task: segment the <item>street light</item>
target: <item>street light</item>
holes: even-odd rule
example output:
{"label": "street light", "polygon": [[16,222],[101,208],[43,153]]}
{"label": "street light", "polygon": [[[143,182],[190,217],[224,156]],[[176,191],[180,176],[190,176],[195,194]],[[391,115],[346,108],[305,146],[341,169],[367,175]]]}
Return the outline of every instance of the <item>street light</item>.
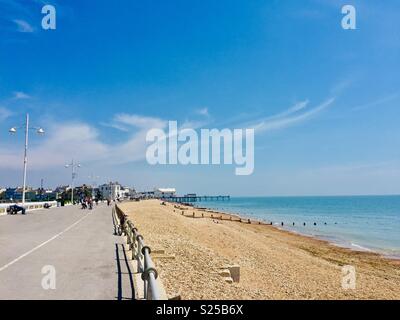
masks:
{"label": "street light", "polygon": [[74,160],[71,160],[73,161],[69,164],[67,164],[66,163],[65,168],[67,168],[71,167],[72,171],[72,176],[71,189],[71,200],[72,206],[74,203],[74,198],[73,200],[74,194],[74,180],[76,176],[75,168],[79,168],[82,166],[78,163],[74,163]]}
{"label": "street light", "polygon": [[95,195],[94,190],[96,186],[97,188],[97,180],[101,177],[93,174],[92,174],[89,176],[87,177],[91,180],[92,186],[92,198],[95,198]]}
{"label": "street light", "polygon": [[23,126],[10,128],[9,131],[12,135],[13,134],[17,133],[18,129],[25,128],[25,140],[24,155],[24,159],[23,180],[23,187],[22,200],[22,204],[25,204],[26,181],[27,162],[27,158],[28,140],[29,130],[36,130],[37,134],[43,135],[45,132],[43,128],[39,127],[29,127],[29,115],[27,112],[26,116],[25,125]]}

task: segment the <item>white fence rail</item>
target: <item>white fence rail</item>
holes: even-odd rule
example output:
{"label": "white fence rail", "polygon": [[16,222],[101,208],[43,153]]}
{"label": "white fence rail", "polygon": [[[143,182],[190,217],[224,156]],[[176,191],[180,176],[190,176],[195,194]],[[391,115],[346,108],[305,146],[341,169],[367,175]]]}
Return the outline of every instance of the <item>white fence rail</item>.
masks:
{"label": "white fence rail", "polygon": [[[151,250],[149,246],[145,245],[142,235],[139,234],[137,229],[133,224],[118,206],[113,207],[114,218],[117,223],[116,228],[117,235],[125,235],[127,239],[127,243],[132,254],[132,260],[136,260],[137,264],[136,268],[137,272],[141,279],[142,283],[140,284],[136,281],[136,290],[143,289],[143,296],[144,300],[166,300],[167,296],[161,282],[158,278],[158,273],[153,262],[150,254]],[[142,293],[137,291],[137,298],[142,298]]]}
{"label": "white fence rail", "polygon": [[[52,206],[52,207],[57,206],[57,201],[46,201],[44,202],[25,202],[24,206],[27,211],[29,211],[43,209],[46,203]],[[17,203],[1,203],[0,206],[0,215],[8,214],[7,213],[7,208],[12,205],[16,204]],[[22,205],[20,202],[18,205]]]}

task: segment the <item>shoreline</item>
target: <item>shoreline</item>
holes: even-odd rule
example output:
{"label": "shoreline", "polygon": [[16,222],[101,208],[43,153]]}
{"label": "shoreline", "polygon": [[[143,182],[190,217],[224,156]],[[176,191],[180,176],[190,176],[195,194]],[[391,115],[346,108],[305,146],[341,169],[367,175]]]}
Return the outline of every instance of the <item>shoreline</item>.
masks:
{"label": "shoreline", "polygon": [[[384,258],[389,260],[400,261],[400,254],[392,254],[382,249],[377,248],[373,248],[355,243],[350,242],[350,240],[341,239],[337,239],[337,242],[333,239],[326,239],[330,236],[323,235],[314,235],[299,231],[290,229],[290,227],[282,226],[269,220],[265,220],[261,218],[247,216],[240,213],[235,213],[218,209],[209,208],[205,207],[198,207],[185,203],[178,203],[181,205],[195,208],[199,210],[205,210],[209,212],[213,212],[217,214],[222,214],[239,218],[243,220],[249,220],[256,222],[260,222],[271,226],[277,229],[288,233],[313,239],[322,241],[339,248],[346,249],[356,252],[360,252],[376,254]],[[173,204],[176,202],[169,202]],[[331,236],[333,238],[335,236]]]}
{"label": "shoreline", "polygon": [[[156,252],[154,260],[168,294],[172,296],[179,296],[183,299],[352,299],[400,299],[400,261],[386,258],[374,252],[367,252],[338,247],[325,240],[294,233],[254,219],[248,224],[248,219],[243,219],[241,224],[239,215],[166,202],[163,206],[160,200],[145,200],[137,202],[129,202],[118,204],[143,236],[147,244]],[[357,271],[357,290],[344,290],[341,283],[343,275],[342,266],[353,265]],[[240,283],[226,283],[219,273],[220,268],[227,265],[240,265]]]}

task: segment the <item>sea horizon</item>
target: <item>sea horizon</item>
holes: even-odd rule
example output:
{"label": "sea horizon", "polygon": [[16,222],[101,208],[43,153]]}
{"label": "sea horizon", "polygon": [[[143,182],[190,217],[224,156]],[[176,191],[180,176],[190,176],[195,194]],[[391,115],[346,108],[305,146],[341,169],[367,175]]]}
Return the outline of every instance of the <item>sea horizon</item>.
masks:
{"label": "sea horizon", "polygon": [[368,197],[372,197],[377,196],[375,197],[386,196],[400,196],[400,194],[355,194],[347,195],[343,194],[343,195],[339,194],[325,195],[319,195],[315,194],[317,195],[230,195],[231,198],[257,198],[274,197],[278,198],[293,197],[293,198],[298,197]]}
{"label": "sea horizon", "polygon": [[393,258],[400,259],[400,236],[398,230],[400,230],[400,195],[360,195],[350,196],[263,196],[243,197],[233,196],[227,201],[205,201],[197,202],[196,206],[222,211],[268,222],[279,228],[300,234],[317,238],[339,246],[355,250],[375,252]]}

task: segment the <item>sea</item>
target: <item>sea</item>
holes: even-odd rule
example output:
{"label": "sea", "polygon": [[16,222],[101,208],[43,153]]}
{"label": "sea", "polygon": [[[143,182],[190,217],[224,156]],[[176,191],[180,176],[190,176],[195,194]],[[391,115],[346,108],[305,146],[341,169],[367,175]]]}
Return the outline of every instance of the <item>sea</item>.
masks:
{"label": "sea", "polygon": [[239,214],[244,217],[252,218],[272,223],[278,227],[297,233],[326,240],[336,245],[361,251],[370,251],[379,253],[392,258],[400,259],[400,194],[391,196],[331,196],[265,197],[233,197],[229,200],[221,201],[202,201],[194,203],[198,207],[204,207],[230,213]]}

